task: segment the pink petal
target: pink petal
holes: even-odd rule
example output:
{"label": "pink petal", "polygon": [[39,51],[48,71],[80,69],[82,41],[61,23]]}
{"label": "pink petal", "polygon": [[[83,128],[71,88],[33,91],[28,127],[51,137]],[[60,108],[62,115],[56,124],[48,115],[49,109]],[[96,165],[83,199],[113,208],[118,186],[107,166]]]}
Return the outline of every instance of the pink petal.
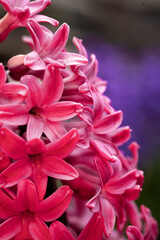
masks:
{"label": "pink petal", "polygon": [[47,186],[48,177],[42,172],[41,167],[39,161],[37,161],[34,165],[32,169],[32,173],[29,178],[33,181],[36,187],[38,196],[40,201],[41,200],[44,198],[46,192]]}
{"label": "pink petal", "polygon": [[63,24],[62,24],[54,34],[52,38],[48,43],[48,45],[45,50],[47,54],[45,55],[47,56],[54,59],[63,51],[61,50],[64,50],[66,44],[68,39],[69,31],[69,26],[65,23]]}
{"label": "pink petal", "polygon": [[47,105],[51,103],[59,101],[62,95],[64,87],[63,80],[58,69],[53,67],[54,66],[49,65],[48,66],[45,72],[42,84],[42,88],[43,98],[42,105]]}
{"label": "pink petal", "polygon": [[26,159],[22,159],[13,163],[6,169],[0,174],[0,186],[3,187],[9,187],[14,185],[18,183],[21,179],[26,178],[30,175],[32,170],[31,166]]}
{"label": "pink petal", "polygon": [[8,194],[8,192],[2,189],[0,189],[0,218],[5,219],[9,218],[13,216],[17,215],[16,202],[14,198]]}
{"label": "pink petal", "polygon": [[39,54],[35,51],[33,51],[31,52],[25,56],[24,61],[24,65],[33,70],[44,70],[46,69],[46,65],[44,61],[40,58]]}
{"label": "pink petal", "polygon": [[31,18],[33,19],[37,22],[39,23],[44,22],[50,23],[52,25],[56,27],[58,26],[59,22],[56,20],[50,17],[44,15],[38,14],[37,14],[33,17]]}
{"label": "pink petal", "polygon": [[22,223],[20,217],[15,216],[15,217],[10,218],[6,221],[0,225],[0,238],[4,240],[10,239],[12,238],[20,232],[22,228]]}
{"label": "pink petal", "polygon": [[[41,49],[42,46],[43,48],[46,41],[46,36],[42,26],[37,23],[37,22],[32,19],[30,19],[27,24],[28,31],[29,31],[34,43],[34,48],[35,52],[29,53],[29,56],[33,56],[32,55],[34,56],[30,58],[32,58],[35,59],[34,55],[37,56],[35,55],[39,56],[38,52],[39,53]],[[26,57],[25,60],[27,60]],[[26,61],[25,64],[26,66]]]}
{"label": "pink petal", "polygon": [[25,144],[26,144],[25,140],[10,130],[6,128],[1,128],[0,131],[0,147],[3,152],[4,152],[10,157],[14,159],[18,159],[24,157],[26,154],[26,148]]}
{"label": "pink petal", "polygon": [[104,229],[104,219],[102,215],[98,212],[96,213],[94,213],[84,229],[83,230],[78,237],[77,240],[98,240],[102,239],[102,237]]}
{"label": "pink petal", "polygon": [[87,58],[79,54],[67,52],[63,52],[60,54],[60,58],[64,59],[66,61],[66,65],[68,66],[73,65],[86,65],[88,62]]}
{"label": "pink petal", "polygon": [[32,237],[37,240],[43,240],[48,239],[46,240],[51,240],[51,239],[48,228],[44,222],[38,217],[35,216],[34,219],[33,217],[29,224],[29,231]]}
{"label": "pink petal", "polygon": [[82,40],[75,37],[73,37],[73,42],[77,49],[80,55],[81,54],[82,56],[86,56],[84,57],[88,58],[88,55],[86,50],[82,43]]}
{"label": "pink petal", "polygon": [[0,102],[1,104],[5,104],[9,103],[12,104],[23,102],[26,96],[27,92],[27,87],[25,85],[16,83],[8,83],[1,86],[0,87]]}
{"label": "pink petal", "polygon": [[52,176],[51,177],[63,180],[71,180],[77,178],[79,176],[77,171],[69,164],[65,162],[65,161],[60,158],[53,156],[48,156],[44,158],[42,163],[41,164],[41,168],[43,173],[48,176]]}
{"label": "pink petal", "polygon": [[18,184],[17,189],[18,187],[17,196],[17,206],[18,206],[20,211],[30,210],[31,211],[36,212],[37,210],[39,201],[35,185],[28,179],[22,179]]}
{"label": "pink petal", "polygon": [[14,104],[10,105],[0,105],[0,122],[4,122],[5,124],[14,125],[25,125],[27,123],[28,119],[28,109],[26,105],[22,104]]}
{"label": "pink petal", "polygon": [[34,1],[28,1],[30,2],[26,5],[28,5],[32,15],[36,15],[38,13],[44,10],[47,6],[51,4],[51,0],[38,0]]}
{"label": "pink petal", "polygon": [[102,119],[98,120],[93,124],[95,129],[95,133],[98,134],[105,134],[115,129],[120,126],[120,125],[122,121],[122,113],[121,111],[117,111],[117,112],[112,113],[106,117]]}
{"label": "pink petal", "polygon": [[53,221],[57,219],[59,217],[65,212],[69,205],[72,197],[72,190],[67,186],[63,186],[59,188],[59,189],[46,199],[41,202],[39,206],[39,213],[38,213],[40,217],[43,220],[47,222]]}
{"label": "pink petal", "polygon": [[31,155],[39,154],[45,152],[46,148],[46,147],[43,141],[40,139],[34,138],[36,139],[31,140],[26,143],[27,153]]}
{"label": "pink petal", "polygon": [[67,120],[74,117],[80,113],[83,109],[83,105],[79,103],[77,103],[70,101],[65,101],[61,102],[55,103],[49,106],[44,109],[44,114],[47,119],[51,121],[62,121]]}
{"label": "pink petal", "polygon": [[128,238],[128,240],[144,240],[143,236],[139,229],[137,227],[133,226],[128,226],[126,230],[126,234]]}
{"label": "pink petal", "polygon": [[42,119],[35,116],[35,117],[31,115],[30,114],[29,119],[27,126],[27,139],[28,141],[33,139],[36,138],[40,138],[44,130],[44,126],[45,126],[43,121]]}
{"label": "pink petal", "polygon": [[109,238],[109,236],[113,230],[115,223],[116,218],[115,217],[115,212],[112,206],[106,199],[102,198],[100,200],[102,212],[103,218],[104,216],[105,226],[104,232],[107,238],[108,236]]}
{"label": "pink petal", "polygon": [[66,227],[65,225],[58,221],[53,222],[50,226],[49,229],[49,230],[51,237],[52,240],[74,240],[73,236],[72,235]]}
{"label": "pink petal", "polygon": [[27,86],[28,87],[28,91],[27,95],[26,102],[29,108],[33,108],[32,107],[40,105],[42,97],[42,91],[41,86],[39,82],[38,78],[34,77],[36,76],[28,75],[26,75],[21,78],[21,82]]}
{"label": "pink petal", "polygon": [[5,84],[6,80],[6,73],[2,63],[0,63],[0,86],[4,84]]}
{"label": "pink petal", "polygon": [[113,143],[117,146],[119,146],[123,144],[127,141],[128,141],[131,136],[130,131],[131,133],[131,129],[127,126],[126,127],[122,127],[117,129],[112,135],[111,137],[112,137],[111,139]]}
{"label": "pink petal", "polygon": [[100,157],[108,161],[115,162],[117,159],[116,154],[117,156],[116,151],[114,145],[112,145],[112,144],[108,142],[104,142],[104,144],[102,141],[96,140],[90,140],[90,142],[92,146]]}
{"label": "pink petal", "polygon": [[138,207],[134,201],[126,201],[125,206],[125,210],[128,218],[131,224],[137,227],[137,228],[142,229],[142,224],[140,216]]}
{"label": "pink petal", "polygon": [[112,180],[112,179],[106,183],[104,188],[105,188],[107,192],[109,192],[113,194],[122,194],[127,190],[133,188],[134,186],[137,182],[138,178],[141,173],[140,171],[139,173],[139,171],[135,169],[127,173],[121,177]]}
{"label": "pink petal", "polygon": [[73,129],[71,130],[56,141],[47,145],[47,150],[46,155],[52,155],[56,156],[60,158],[64,158],[68,156],[74,149],[78,141],[79,137],[78,133],[76,129]]}

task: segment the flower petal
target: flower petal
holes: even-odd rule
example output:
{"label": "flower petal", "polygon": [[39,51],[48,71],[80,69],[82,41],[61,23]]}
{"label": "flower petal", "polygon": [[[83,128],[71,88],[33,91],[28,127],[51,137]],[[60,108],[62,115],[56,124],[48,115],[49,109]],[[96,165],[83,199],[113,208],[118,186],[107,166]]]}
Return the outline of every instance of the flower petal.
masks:
{"label": "flower petal", "polygon": [[110,114],[106,117],[102,119],[98,120],[94,123],[95,133],[98,134],[105,134],[115,129],[120,126],[120,125],[122,121],[122,112],[120,111],[118,111]]}
{"label": "flower petal", "polygon": [[1,150],[7,154],[7,155],[13,159],[18,159],[24,157],[26,154],[26,148],[25,144],[26,144],[25,140],[10,130],[6,128],[1,128],[0,131],[0,146]]}
{"label": "flower petal", "polygon": [[117,178],[112,180],[112,179],[105,184],[104,189],[106,189],[106,191],[111,193],[114,194],[122,194],[127,190],[133,188],[137,182],[139,177],[144,174],[141,172],[143,171],[137,171],[139,170],[135,169],[129,172],[128,172],[121,177]]}
{"label": "flower petal", "polygon": [[73,129],[71,130],[56,141],[47,145],[47,150],[46,154],[47,156],[51,155],[56,156],[60,158],[64,158],[68,156],[74,149],[78,141],[79,137],[78,133],[76,129]]}
{"label": "flower petal", "polygon": [[59,188],[59,189],[46,199],[42,201],[39,205],[39,211],[38,215],[39,215],[41,219],[47,222],[55,220],[59,217],[65,212],[69,205],[71,200],[72,194],[73,193],[71,189],[67,186],[63,186]]}
{"label": "flower petal", "polygon": [[72,235],[66,227],[65,225],[58,221],[53,222],[50,226],[49,229],[49,230],[51,237],[52,240],[74,240],[73,236]]}
{"label": "flower petal", "polygon": [[37,162],[32,169],[32,175],[31,173],[30,178],[34,183],[36,187],[39,199],[40,200],[42,200],[44,197],[46,192],[47,186],[48,177],[43,173],[40,165],[39,162]]}
{"label": "flower petal", "polygon": [[29,141],[26,143],[27,153],[31,155],[39,154],[45,152],[46,148],[46,147],[43,141],[40,139],[34,138],[36,139],[33,139]]}
{"label": "flower petal", "polygon": [[29,224],[29,231],[32,237],[37,240],[43,240],[48,239],[46,240],[51,240],[49,233],[48,227],[46,225],[40,218],[35,216],[34,219],[33,217]]}
{"label": "flower petal", "polygon": [[127,141],[128,141],[128,140],[131,136],[130,131],[131,133],[131,129],[127,126],[126,127],[122,127],[117,129],[118,130],[115,130],[111,137],[112,142],[117,146],[121,146],[123,144]]}
{"label": "flower petal", "polygon": [[68,66],[73,65],[86,65],[88,62],[87,58],[79,54],[67,52],[62,52],[60,55],[60,57],[66,61],[66,65]]}
{"label": "flower petal", "polygon": [[37,117],[35,117],[31,115],[30,114],[29,119],[27,126],[27,139],[28,141],[33,139],[36,138],[40,138],[44,130],[44,127],[45,125],[42,119]]}
{"label": "flower petal", "polygon": [[35,185],[34,186],[33,182],[28,179],[22,179],[18,184],[17,189],[18,187],[17,196],[17,204],[19,208],[20,211],[30,210],[31,211],[36,212],[36,209],[37,211],[39,201]]}
{"label": "flower petal", "polygon": [[11,196],[9,194],[5,189],[0,189],[0,218],[5,219],[9,218],[13,216],[17,215],[16,203],[15,199]]}
{"label": "flower petal", "polygon": [[44,70],[46,69],[46,65],[44,61],[40,58],[39,54],[35,51],[33,51],[31,52],[25,56],[24,61],[24,65],[33,70]]}
{"label": "flower petal", "polygon": [[10,239],[14,237],[15,235],[21,231],[22,227],[21,219],[19,217],[15,216],[15,217],[10,218],[6,221],[0,225],[0,238],[4,240]]}
{"label": "flower petal", "polygon": [[43,98],[42,105],[47,105],[51,103],[59,101],[62,95],[64,87],[63,80],[58,69],[53,67],[52,65],[48,65],[45,72],[42,84],[42,88]]}
{"label": "flower petal", "polygon": [[103,218],[104,216],[105,226],[104,232],[106,236],[106,237],[110,237],[109,236],[113,230],[115,223],[115,212],[111,204],[106,199],[102,198],[101,197],[100,201],[102,212]]}
{"label": "flower petal", "polygon": [[83,105],[79,103],[77,103],[70,101],[64,101],[56,103],[55,103],[46,107],[44,110],[44,114],[47,119],[51,121],[62,121],[67,120],[74,117],[80,113],[83,109]]}
{"label": "flower petal", "polygon": [[28,109],[26,105],[22,104],[12,104],[10,105],[0,105],[0,121],[6,124],[13,125],[25,125],[27,123],[28,119]]}
{"label": "flower petal", "polygon": [[31,166],[26,159],[22,159],[13,163],[6,169],[0,174],[0,186],[3,187],[8,187],[12,186],[16,184],[20,181],[20,179],[26,178],[30,175],[32,170]]}
{"label": "flower petal", "polygon": [[60,158],[53,156],[48,156],[44,158],[42,164],[41,162],[41,167],[42,171],[45,175],[53,177],[58,179],[65,180],[71,180],[77,178],[79,176],[77,171],[69,164],[65,162],[65,161]]}
{"label": "flower petal", "polygon": [[1,86],[0,87],[0,104],[5,104],[9,103],[11,104],[15,103],[14,104],[23,102],[26,96],[27,92],[27,87],[25,85],[16,83],[8,83]]}
{"label": "flower petal", "polygon": [[114,146],[114,145],[109,142],[103,142],[96,139],[97,140],[92,140],[94,139],[90,140],[90,142],[92,146],[100,157],[108,161],[115,162],[117,159],[116,154],[117,156],[116,152],[116,150]]}
{"label": "flower petal", "polygon": [[30,75],[26,75],[21,78],[21,83],[25,84],[28,88],[28,91],[26,101],[27,105],[31,108],[35,106],[36,106],[40,105],[42,97],[42,91],[41,86],[38,79],[34,76]]}
{"label": "flower petal", "polygon": [[102,237],[104,229],[104,219],[102,215],[98,212],[97,212],[95,213],[94,213],[86,226],[80,234],[77,239],[78,240],[98,240],[102,239]]}
{"label": "flower petal", "polygon": [[48,43],[48,47],[47,45],[45,50],[47,54],[48,52],[47,56],[54,59],[63,51],[67,42],[69,33],[69,26],[65,23],[63,24],[62,24],[54,34],[52,38]]}
{"label": "flower petal", "polygon": [[144,240],[144,238],[142,234],[138,228],[134,226],[128,226],[126,230],[126,234],[128,238],[128,240]]}
{"label": "flower petal", "polygon": [[31,18],[33,19],[37,22],[39,23],[44,22],[50,23],[52,25],[56,27],[58,26],[59,22],[56,20],[50,17],[44,15],[38,14],[37,14],[33,17]]}

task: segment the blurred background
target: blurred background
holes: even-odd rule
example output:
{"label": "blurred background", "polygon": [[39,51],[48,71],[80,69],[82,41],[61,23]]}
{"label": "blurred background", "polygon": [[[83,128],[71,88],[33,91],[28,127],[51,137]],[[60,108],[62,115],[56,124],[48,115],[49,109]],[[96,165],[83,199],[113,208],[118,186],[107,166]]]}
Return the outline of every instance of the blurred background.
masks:
{"label": "blurred background", "polygon": [[[68,49],[76,51],[72,44],[72,37],[74,36],[83,39],[83,43],[89,54],[94,53],[99,61],[99,76],[108,82],[107,90],[105,94],[111,98],[113,107],[117,110],[121,109],[124,113],[124,118],[123,125],[129,125],[132,130],[132,137],[130,142],[136,140],[140,145],[140,160],[139,167],[145,171],[145,177],[144,186],[138,204],[142,203],[152,209],[153,216],[160,222],[160,189],[159,185],[160,181],[160,1],[158,0],[62,0],[54,0],[50,6],[43,13],[58,20],[61,25],[64,21],[69,24],[71,29],[70,36],[68,43]],[[0,61],[6,63],[9,58],[19,53],[24,53],[28,51],[25,45],[21,42],[20,36],[26,33],[24,29],[17,29],[11,33],[5,42],[0,45],[1,60]],[[4,15],[4,11],[0,7],[0,17]]]}

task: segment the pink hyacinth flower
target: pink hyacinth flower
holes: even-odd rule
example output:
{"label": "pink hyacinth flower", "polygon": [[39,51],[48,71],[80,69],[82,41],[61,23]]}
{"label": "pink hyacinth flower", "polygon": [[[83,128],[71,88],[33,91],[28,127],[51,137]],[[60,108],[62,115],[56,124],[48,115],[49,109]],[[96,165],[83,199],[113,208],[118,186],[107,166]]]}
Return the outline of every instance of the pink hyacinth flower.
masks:
{"label": "pink hyacinth flower", "polygon": [[[15,240],[16,239],[33,239],[33,232],[38,229],[41,235],[43,235],[43,229],[48,227],[44,222],[50,222],[55,220],[61,216],[65,212],[69,205],[71,200],[72,194],[72,190],[67,186],[63,186],[61,187],[49,197],[43,200],[39,200],[35,185],[28,179],[23,179],[18,183],[17,190],[17,197],[12,194],[12,196],[7,192],[1,189],[0,190],[0,217],[7,220],[0,225],[0,239],[10,239],[16,236]],[[47,238],[40,238],[43,239],[49,239]]]}
{"label": "pink hyacinth flower", "polygon": [[63,79],[62,79],[58,69],[48,65],[48,66],[45,72],[42,84],[40,84],[39,80],[35,76],[29,75],[24,76],[20,81],[28,87],[27,96],[25,100],[25,104],[7,104],[0,107],[0,121],[7,124],[16,125],[22,125],[27,124],[27,139],[30,140],[34,138],[40,138],[43,132],[44,132],[49,139],[53,140],[53,132],[57,132],[58,123],[61,121],[67,120],[74,117],[84,110],[82,104],[69,101],[59,101],[63,92]]}
{"label": "pink hyacinth flower", "polygon": [[58,26],[58,21],[55,20],[49,17],[43,15],[39,15],[38,13],[44,10],[51,2],[50,0],[34,0],[36,1],[25,0],[21,1],[17,0],[0,0],[0,3],[8,13],[0,20],[0,42],[2,42],[7,37],[10,32],[18,27],[26,27],[28,19],[33,19],[38,22],[46,22],[50,23],[54,26]]}
{"label": "pink hyacinth flower", "polygon": [[27,94],[27,91],[28,87],[23,84],[17,83],[6,83],[7,77],[6,78],[6,73],[2,64],[0,62],[0,104],[8,104],[6,103],[13,104],[23,102]]}
{"label": "pink hyacinth flower", "polygon": [[34,46],[34,47],[33,51],[25,56],[24,61],[24,65],[28,67],[33,70],[45,70],[46,66],[46,64],[51,64],[56,67],[65,68],[66,66],[73,65],[83,65],[88,63],[88,60],[84,57],[78,54],[68,52],[64,51],[68,38],[69,32],[69,26],[65,23],[59,27],[59,29],[53,34],[48,30],[41,26],[35,21],[34,20],[30,20],[29,22],[28,20],[28,29],[30,33],[33,40]]}
{"label": "pink hyacinth flower", "polygon": [[[104,217],[105,225],[105,230],[104,230],[106,237],[109,237],[114,228],[116,219],[116,215],[117,217],[117,226],[118,230],[122,230],[122,228],[126,222],[126,218],[125,209],[120,206],[126,201],[124,200],[135,200],[137,196],[137,192],[141,191],[142,182],[143,178],[143,172],[136,169],[134,169],[121,176],[118,172],[108,179],[106,183],[104,181],[106,178],[106,173],[109,172],[109,168],[107,171],[107,166],[105,166],[105,163],[99,162],[99,158],[96,158],[96,163],[99,174],[101,181],[102,187],[93,198],[88,201],[87,205],[92,211],[96,211],[93,209],[100,209],[101,212]],[[137,185],[139,186],[137,191],[135,191],[135,187],[137,187]],[[125,198],[125,194],[128,194],[126,198],[126,199]],[[129,197],[128,195],[130,195],[130,199]]]}
{"label": "pink hyacinth flower", "polygon": [[63,158],[67,157],[73,150],[78,140],[78,135],[75,129],[72,130],[56,141],[53,142],[46,145],[44,143],[41,139],[34,139],[30,141],[26,142],[25,140],[6,128],[0,128],[0,147],[5,154],[15,161],[0,174],[0,186],[4,188],[12,186],[18,183],[22,178],[28,178],[32,179],[36,186],[38,194],[40,199],[43,199],[46,191],[48,175],[54,178],[66,180],[70,180],[78,177],[77,171],[69,164],[64,161]]}

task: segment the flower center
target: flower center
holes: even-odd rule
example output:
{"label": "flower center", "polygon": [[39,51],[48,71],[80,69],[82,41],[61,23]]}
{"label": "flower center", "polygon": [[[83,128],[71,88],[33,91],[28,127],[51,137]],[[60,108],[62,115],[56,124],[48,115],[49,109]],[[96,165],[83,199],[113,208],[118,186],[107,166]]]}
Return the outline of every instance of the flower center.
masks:
{"label": "flower center", "polygon": [[40,158],[40,154],[28,154],[28,156],[32,161],[37,162]]}
{"label": "flower center", "polygon": [[36,117],[39,117],[38,108],[39,107],[35,106],[34,107],[30,109],[29,114],[30,114]]}

